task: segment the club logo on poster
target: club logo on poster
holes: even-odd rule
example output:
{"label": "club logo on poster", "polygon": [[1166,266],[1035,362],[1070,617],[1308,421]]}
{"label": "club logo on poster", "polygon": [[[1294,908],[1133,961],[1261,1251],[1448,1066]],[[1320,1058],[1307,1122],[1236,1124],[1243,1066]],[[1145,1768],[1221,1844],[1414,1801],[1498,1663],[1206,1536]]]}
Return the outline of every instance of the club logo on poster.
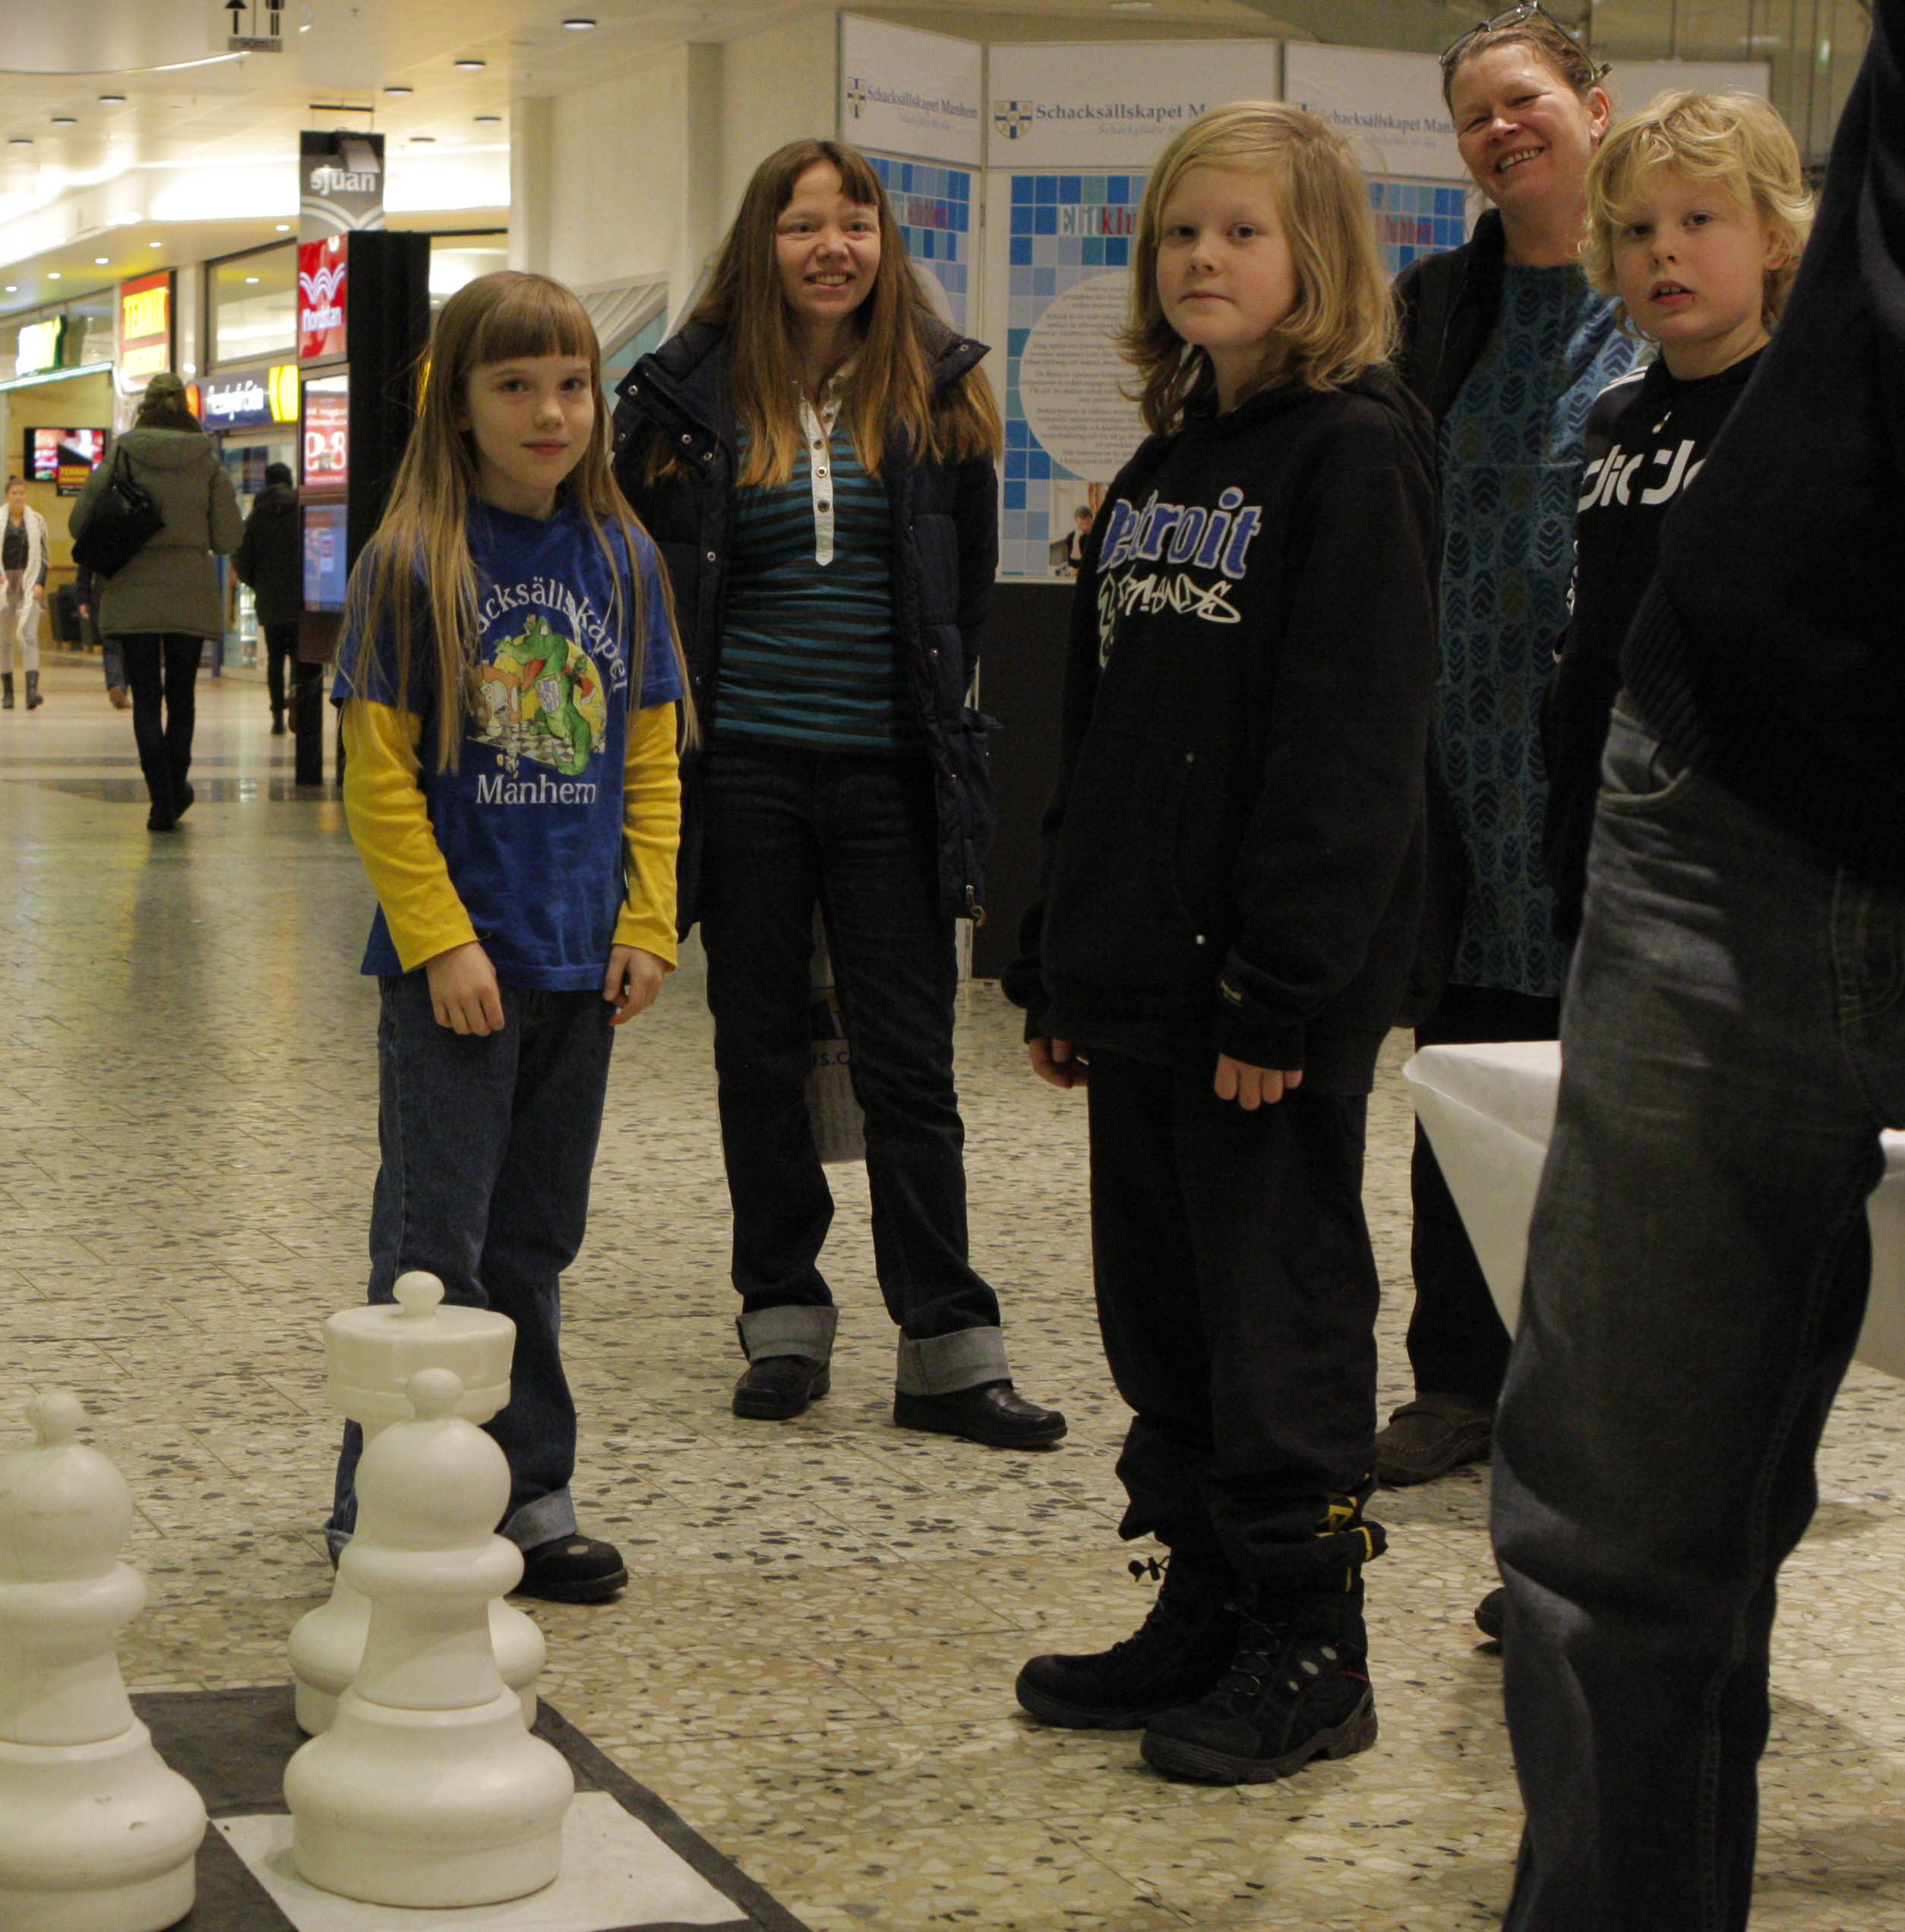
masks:
{"label": "club logo on poster", "polygon": [[1213,105],[1240,98],[1275,98],[1278,90],[1277,45],[1270,40],[1195,43],[1037,43],[994,46],[990,62],[987,135],[991,163],[1016,169],[1150,167],[1174,134]]}
{"label": "club logo on poster", "polygon": [[945,162],[975,164],[982,158],[984,112],[983,49],[978,43],[843,14],[840,20],[839,131],[861,147]]}

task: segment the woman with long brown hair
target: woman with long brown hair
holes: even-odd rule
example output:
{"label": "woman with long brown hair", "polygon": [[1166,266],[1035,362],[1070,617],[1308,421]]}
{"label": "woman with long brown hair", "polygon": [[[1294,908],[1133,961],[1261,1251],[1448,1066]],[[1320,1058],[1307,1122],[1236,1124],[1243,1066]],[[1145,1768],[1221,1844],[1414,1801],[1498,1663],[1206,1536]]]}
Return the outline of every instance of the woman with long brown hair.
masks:
{"label": "woman with long brown hair", "polygon": [[839,143],[807,140],[780,149],[756,170],[703,295],[678,336],[640,362],[622,387],[617,473],[668,564],[705,742],[684,762],[680,918],[700,924],[706,957],[742,1346],[749,1362],[732,1398],[737,1415],[784,1421],[828,1391],[836,1309],[817,1264],[833,1208],[805,1105],[813,911],[823,916],[865,1127],[876,1264],[887,1308],[900,1328],[895,1422],[1006,1447],[1056,1442],[1066,1423],[1013,1391],[994,1294],[968,1262],[962,1128],[952,1077],[955,919],[981,913],[980,865],[993,819],[981,719],[966,705],[996,559],[997,408],[977,366],[985,350],[936,321],[912,276],[879,177],[864,156]]}

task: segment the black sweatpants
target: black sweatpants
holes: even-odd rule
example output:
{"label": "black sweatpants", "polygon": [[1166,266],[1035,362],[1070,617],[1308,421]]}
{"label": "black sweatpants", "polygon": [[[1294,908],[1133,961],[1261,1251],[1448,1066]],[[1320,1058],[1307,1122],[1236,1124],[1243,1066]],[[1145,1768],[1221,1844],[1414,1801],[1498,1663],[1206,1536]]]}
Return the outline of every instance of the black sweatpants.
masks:
{"label": "black sweatpants", "polygon": [[1246,1585],[1277,1594],[1343,1586],[1343,1570],[1381,1549],[1382,1531],[1360,1513],[1373,1488],[1378,1281],[1360,1197],[1366,1098],[1296,1090],[1276,1104],[1249,1112],[1214,1096],[1212,1068],[1174,1069],[1092,1049],[1088,1090],[1095,1268],[1103,1337],[1117,1387],[1135,1413],[1117,1469],[1129,1500],[1120,1531],[1129,1539],[1153,1533],[1175,1551],[1225,1565]]}

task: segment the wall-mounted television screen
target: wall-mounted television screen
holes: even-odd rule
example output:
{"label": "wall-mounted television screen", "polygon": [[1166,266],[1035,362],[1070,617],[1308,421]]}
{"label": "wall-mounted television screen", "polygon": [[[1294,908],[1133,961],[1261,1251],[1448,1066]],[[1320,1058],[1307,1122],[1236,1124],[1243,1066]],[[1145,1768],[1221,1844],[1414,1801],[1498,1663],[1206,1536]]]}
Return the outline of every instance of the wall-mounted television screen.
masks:
{"label": "wall-mounted television screen", "polygon": [[338,613],[343,610],[348,579],[346,507],[343,503],[312,504],[303,504],[303,604],[308,611]]}
{"label": "wall-mounted television screen", "polygon": [[87,476],[103,456],[107,432],[103,428],[36,427],[27,429],[24,472],[33,481],[55,483],[58,496],[78,495]]}

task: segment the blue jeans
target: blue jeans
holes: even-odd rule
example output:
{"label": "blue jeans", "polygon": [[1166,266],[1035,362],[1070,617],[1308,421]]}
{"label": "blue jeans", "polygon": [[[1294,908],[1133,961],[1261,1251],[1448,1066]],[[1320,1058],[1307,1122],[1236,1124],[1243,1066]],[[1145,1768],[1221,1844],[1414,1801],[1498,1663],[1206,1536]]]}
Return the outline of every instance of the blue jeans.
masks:
{"label": "blue jeans", "polygon": [[1905,1120],[1905,895],[1823,867],[1802,844],[1683,764],[1646,729],[1617,711],[1603,765],[1585,915],[1564,1008],[1559,1109],[1532,1227],[1523,1312],[1496,1428],[1493,1532],[1508,1592],[1505,1695],[1527,1820],[1508,1927],[1514,1932],[1736,1932],[1748,1919],[1777,1575],[1815,1507],[1815,1450],[1862,1324],[1871,1267],[1865,1204],[1882,1170],[1878,1133]]}
{"label": "blue jeans", "polygon": [[[381,980],[379,1166],[371,1212],[369,1301],[389,1303],[399,1274],[423,1268],[442,1277],[447,1303],[497,1310],[517,1324],[509,1403],[485,1426],[507,1454],[513,1488],[501,1533],[525,1549],[577,1531],[570,1490],[576,1454],[577,1415],[559,1354],[560,1278],[582,1245],[613,1037],[608,1005],[599,993],[503,988],[505,1027],[488,1036],[460,1035],[435,1022],[424,971]],[[362,1435],[355,1422],[346,1428],[328,1533],[334,1551],[355,1529],[354,1478]]]}
{"label": "blue jeans", "polygon": [[953,1011],[957,980],[953,923],[938,904],[937,807],[927,759],[776,748],[741,749],[722,742],[710,753],[703,794],[706,817],[700,906],[715,1044],[723,1153],[733,1212],[732,1281],[742,1296],[741,1337],[750,1358],[787,1353],[827,1359],[837,1317],[817,1262],[834,1208],[807,1111],[813,909],[822,908],[865,1135],[876,1270],[889,1312],[901,1331],[898,1386],[911,1394],[944,1394],[1007,1376],[996,1296],[969,1265],[962,1126],[953,1081]]}

